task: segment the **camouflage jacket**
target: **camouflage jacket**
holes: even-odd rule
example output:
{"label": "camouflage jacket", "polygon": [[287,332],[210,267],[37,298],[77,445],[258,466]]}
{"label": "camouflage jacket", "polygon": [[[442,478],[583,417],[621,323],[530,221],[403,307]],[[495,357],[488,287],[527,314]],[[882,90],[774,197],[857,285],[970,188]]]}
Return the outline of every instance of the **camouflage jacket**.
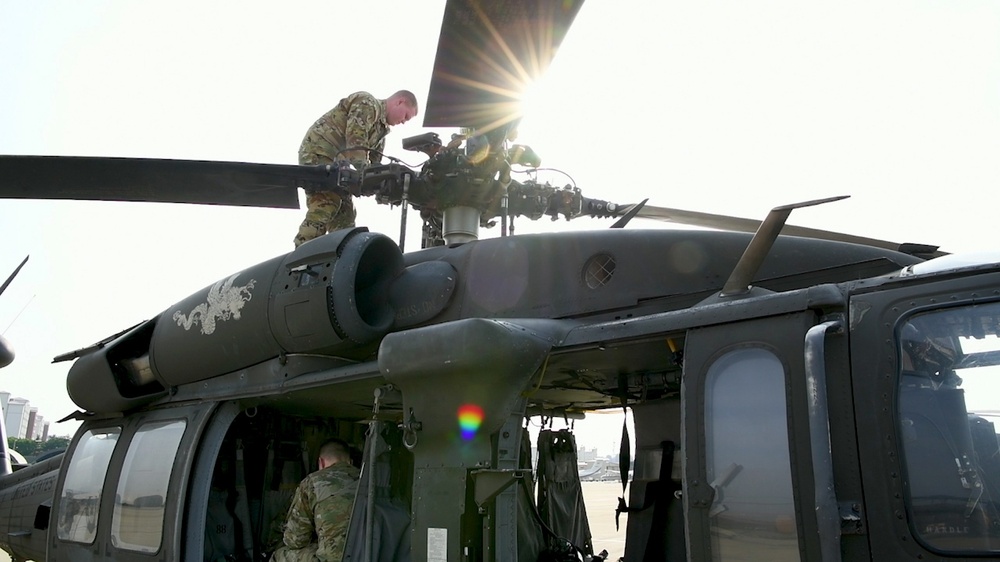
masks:
{"label": "camouflage jacket", "polygon": [[[355,165],[380,162],[385,142],[385,137],[389,130],[387,119],[385,102],[366,92],[356,92],[344,98],[332,109],[318,119],[307,132],[300,146],[299,164],[324,164],[343,159],[352,161]],[[344,150],[356,146],[365,147],[372,150]]]}
{"label": "camouflage jacket", "polygon": [[360,473],[358,469],[348,464],[339,463],[308,475],[298,486],[289,509],[283,536],[283,544],[290,549],[303,549],[313,543],[317,543],[316,557],[322,561],[340,561],[343,555],[350,518]]}

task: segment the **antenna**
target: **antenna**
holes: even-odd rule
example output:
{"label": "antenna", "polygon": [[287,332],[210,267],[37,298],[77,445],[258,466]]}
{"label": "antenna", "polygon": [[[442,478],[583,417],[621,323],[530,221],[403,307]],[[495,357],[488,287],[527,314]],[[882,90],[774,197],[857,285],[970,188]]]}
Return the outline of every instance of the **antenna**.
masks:
{"label": "antenna", "polygon": [[845,199],[850,196],[839,196],[786,205],[773,208],[758,229],[724,286],[720,295],[724,297],[746,294],[750,289],[750,283],[769,252],[774,242],[780,233],[792,210]]}

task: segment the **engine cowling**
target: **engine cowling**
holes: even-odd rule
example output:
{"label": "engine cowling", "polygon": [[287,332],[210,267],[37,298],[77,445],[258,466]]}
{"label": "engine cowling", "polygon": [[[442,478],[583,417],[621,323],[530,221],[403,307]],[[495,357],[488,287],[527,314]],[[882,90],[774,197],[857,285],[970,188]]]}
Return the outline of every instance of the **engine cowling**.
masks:
{"label": "engine cowling", "polygon": [[285,353],[312,353],[356,359],[372,354],[374,344],[392,328],[397,314],[391,302],[392,285],[406,269],[398,246],[388,237],[358,228],[339,231],[307,242],[289,254],[268,260],[223,279],[170,307],[155,318],[137,326],[91,354],[80,357],[70,370],[67,380],[68,393],[79,406],[93,412],[115,412],[128,410],[162,397],[170,387],[195,382],[251,366]]}

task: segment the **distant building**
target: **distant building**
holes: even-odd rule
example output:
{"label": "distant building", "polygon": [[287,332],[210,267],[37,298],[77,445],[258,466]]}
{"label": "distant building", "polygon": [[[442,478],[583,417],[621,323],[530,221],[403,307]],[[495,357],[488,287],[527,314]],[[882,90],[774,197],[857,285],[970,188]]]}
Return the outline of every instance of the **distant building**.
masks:
{"label": "distant building", "polygon": [[30,407],[25,435],[25,439],[34,439],[34,435],[36,426],[36,419],[38,410],[37,407]]}
{"label": "distant building", "polygon": [[47,432],[46,428],[48,424],[42,415],[37,415],[32,439],[43,441],[47,438],[44,436]]}
{"label": "distant building", "polygon": [[27,399],[12,396],[8,391],[0,391],[0,405],[7,435],[10,438],[26,439],[46,441],[48,437],[49,422],[45,421],[43,416],[39,414],[37,407],[33,407]]}
{"label": "distant building", "polygon": [[5,422],[8,437],[24,439],[27,435],[30,408],[29,401],[23,398],[9,398],[7,402]]}

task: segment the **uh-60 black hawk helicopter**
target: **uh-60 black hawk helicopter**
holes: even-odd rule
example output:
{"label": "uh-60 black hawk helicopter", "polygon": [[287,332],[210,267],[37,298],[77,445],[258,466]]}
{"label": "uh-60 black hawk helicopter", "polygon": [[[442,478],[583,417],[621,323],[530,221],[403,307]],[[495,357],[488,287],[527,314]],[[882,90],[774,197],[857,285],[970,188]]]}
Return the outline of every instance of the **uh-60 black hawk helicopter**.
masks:
{"label": "uh-60 black hawk helicopter", "polygon": [[[509,145],[505,101],[482,93],[517,67],[476,63],[482,53],[503,52],[513,62],[559,44],[581,3],[448,0],[424,125],[473,129],[446,144],[429,134],[406,140],[407,146],[434,154],[419,170],[395,163],[363,169],[124,159],[0,157],[0,188],[4,196],[167,201],[296,207],[296,187],[337,189],[418,210],[424,223],[423,249],[405,254],[390,238],[358,227],[333,233],[223,279],[138,325],[57,360],[75,359],[66,383],[82,424],[65,453],[0,477],[0,546],[18,560],[155,560],[262,559],[272,547],[292,489],[315,462],[317,444],[334,435],[358,447],[363,468],[347,541],[347,560],[575,560],[604,558],[593,551],[571,430],[543,430],[531,444],[525,421],[534,416],[569,418],[594,410],[631,410],[636,451],[623,434],[620,466],[625,560],[945,560],[1000,558],[1000,459],[995,424],[997,395],[985,392],[1000,376],[1000,263],[942,255],[935,247],[884,242],[783,225],[795,205],[776,208],[763,222],[589,199],[579,189],[510,179],[512,167],[537,164],[529,149]],[[636,216],[691,222],[727,231],[612,229],[478,239],[478,227],[519,216],[614,217],[619,228]]]}

